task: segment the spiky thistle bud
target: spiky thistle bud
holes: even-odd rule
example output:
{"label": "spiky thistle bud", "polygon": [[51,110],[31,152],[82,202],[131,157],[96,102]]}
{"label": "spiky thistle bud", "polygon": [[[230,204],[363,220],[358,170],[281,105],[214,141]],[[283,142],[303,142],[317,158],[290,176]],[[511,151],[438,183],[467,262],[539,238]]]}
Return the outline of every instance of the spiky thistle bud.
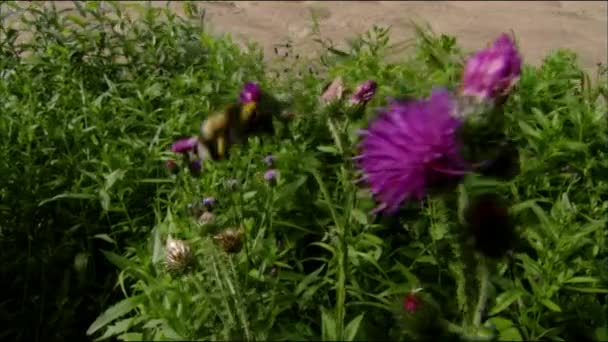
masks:
{"label": "spiky thistle bud", "polygon": [[237,229],[233,228],[229,228],[213,237],[221,246],[223,250],[227,253],[237,253],[241,250],[243,241],[242,241],[244,233],[242,228]]}
{"label": "spiky thistle bud", "polygon": [[188,268],[192,260],[192,252],[189,246],[185,241],[176,239],[169,237],[166,242],[165,251],[165,260],[166,266],[169,271],[177,272],[181,272]]}

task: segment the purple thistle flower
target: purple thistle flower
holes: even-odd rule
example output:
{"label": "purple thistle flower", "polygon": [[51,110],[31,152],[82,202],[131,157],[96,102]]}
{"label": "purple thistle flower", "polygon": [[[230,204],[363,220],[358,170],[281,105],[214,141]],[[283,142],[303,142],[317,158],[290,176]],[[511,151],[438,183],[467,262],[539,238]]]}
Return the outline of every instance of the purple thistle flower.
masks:
{"label": "purple thistle flower", "polygon": [[367,181],[380,204],[374,211],[385,211],[389,214],[395,213],[403,202],[412,198],[421,199],[426,195],[427,188],[444,180],[458,178],[465,174],[463,170],[465,163],[459,152],[459,145],[457,141],[457,132],[462,122],[454,117],[456,106],[455,100],[447,90],[434,90],[428,99],[405,101],[394,101],[385,109],[380,111],[379,115],[366,131],[362,132],[364,136],[360,146],[361,154],[355,158],[364,173],[363,180]]}
{"label": "purple thistle flower", "polygon": [[279,174],[279,172],[275,169],[271,169],[267,171],[266,171],[263,176],[266,181],[271,182],[275,181]]}
{"label": "purple thistle flower", "polygon": [[196,137],[181,139],[180,139],[173,144],[171,148],[172,152],[179,153],[186,153],[193,150],[196,146],[198,141]]}
{"label": "purple thistle flower", "polygon": [[205,197],[207,198],[203,198],[201,202],[202,202],[203,205],[209,208],[213,207],[215,205],[216,201],[217,200],[213,197]]}
{"label": "purple thistle flower", "polygon": [[252,82],[247,82],[244,86],[240,94],[240,102],[243,103],[257,102],[260,100],[262,93],[260,86],[256,83]]}
{"label": "purple thistle flower", "polygon": [[267,156],[263,158],[263,162],[268,166],[270,167],[273,166],[276,159],[273,155],[267,155]]}
{"label": "purple thistle flower", "polygon": [[521,67],[522,61],[520,56],[514,43],[508,35],[503,33],[496,39],[491,47],[479,51],[472,56],[468,58],[463,75],[463,83],[461,93],[467,96],[472,96],[480,100],[494,99],[506,94],[518,80],[521,72]]}
{"label": "purple thistle flower", "polygon": [[372,99],[376,92],[377,87],[377,83],[372,80],[368,80],[358,85],[354,92],[351,96],[350,101],[351,104],[363,104],[368,102]]}

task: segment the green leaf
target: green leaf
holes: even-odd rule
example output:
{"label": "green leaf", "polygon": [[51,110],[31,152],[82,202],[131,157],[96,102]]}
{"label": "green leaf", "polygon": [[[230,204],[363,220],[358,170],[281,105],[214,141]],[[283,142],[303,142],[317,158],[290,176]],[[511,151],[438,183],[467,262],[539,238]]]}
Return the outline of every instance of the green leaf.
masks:
{"label": "green leaf", "polygon": [[596,283],[600,281],[599,279],[592,277],[579,276],[577,277],[573,277],[565,281],[564,283]]}
{"label": "green leaf", "polygon": [[110,207],[110,204],[111,200],[109,195],[105,189],[99,189],[99,195],[100,201],[102,208],[104,211],[108,211]]}
{"label": "green leaf", "polygon": [[115,324],[108,326],[103,335],[94,341],[101,341],[109,338],[116,335],[124,333],[131,327],[132,327],[137,320],[137,318],[131,317],[116,322]]}
{"label": "green leaf", "polygon": [[39,202],[38,206],[42,206],[48,203],[62,199],[73,199],[80,200],[84,199],[89,200],[93,200],[97,199],[97,196],[90,194],[68,193],[64,193],[45,200]]}
{"label": "green leaf", "polygon": [[108,234],[97,234],[92,237],[95,238],[114,244],[116,244],[116,243]]}
{"label": "green leaf", "polygon": [[334,341],[338,340],[337,337],[337,325],[332,311],[321,307],[322,323],[322,341]]}
{"label": "green leaf", "polygon": [[585,293],[608,293],[608,289],[596,288],[585,288],[569,286],[565,286],[564,289],[578,292]]}
{"label": "green leaf", "polygon": [[546,299],[541,299],[540,302],[546,307],[551,310],[555,312],[560,312],[562,311],[560,307],[555,303],[549,299],[545,298]]}
{"label": "green leaf", "polygon": [[141,333],[126,333],[117,337],[119,340],[128,341],[143,341],[143,334]]}
{"label": "green leaf", "polygon": [[249,191],[243,194],[243,200],[246,201],[247,201],[255,197],[257,193],[257,191]]}
{"label": "green leaf", "polygon": [[500,317],[496,316],[498,317],[493,317],[488,320],[496,327],[496,329],[499,331],[505,330],[509,328],[514,326],[514,324],[511,320]]}
{"label": "green leaf", "polygon": [[365,213],[358,209],[352,209],[351,211],[351,215],[353,219],[362,225],[364,225],[364,226],[368,224],[367,218],[367,214],[366,216]]}
{"label": "green leaf", "polygon": [[112,252],[108,251],[102,251],[102,252],[107,259],[113,264],[117,267],[122,270],[126,270],[131,264],[131,262],[127,259]]}
{"label": "green leaf", "polygon": [[339,153],[337,149],[333,146],[318,146],[317,149],[318,150],[322,152],[323,152],[335,155],[339,155]]}
{"label": "green leaf", "polygon": [[519,331],[516,327],[511,327],[504,330],[500,331],[499,332],[499,336],[498,340],[501,341],[523,341],[523,339]]}
{"label": "green leaf", "polygon": [[599,327],[595,329],[595,337],[596,341],[601,342],[608,342],[608,327]]}
{"label": "green leaf", "polygon": [[345,328],[345,335],[344,337],[345,341],[354,341],[355,338],[359,329],[360,324],[365,314],[366,313],[363,313],[356,317],[350,322],[348,324]]}
{"label": "green leaf", "polygon": [[519,126],[525,135],[527,135],[537,139],[541,139],[541,135],[538,131],[533,128],[528,124],[522,121],[520,121],[518,122]]}
{"label": "green leaf", "polygon": [[525,292],[521,290],[517,289],[513,289],[502,293],[496,299],[496,303],[492,310],[490,311],[489,315],[495,315],[501,312],[522,296]]}
{"label": "green leaf", "polygon": [[104,188],[106,191],[113,187],[116,182],[117,181],[123,178],[127,171],[118,169],[109,174],[104,176],[105,180],[105,184]]}
{"label": "green leaf", "polygon": [[314,281],[319,280],[318,275],[322,272],[325,267],[326,266],[323,266],[318,269],[305,277],[302,280],[295,289],[294,294],[297,296],[305,290],[308,286],[314,282]]}
{"label": "green leaf", "polygon": [[95,320],[87,330],[86,334],[90,336],[103,327],[115,320],[130,312],[143,302],[144,295],[141,295],[133,297],[127,298],[110,307]]}

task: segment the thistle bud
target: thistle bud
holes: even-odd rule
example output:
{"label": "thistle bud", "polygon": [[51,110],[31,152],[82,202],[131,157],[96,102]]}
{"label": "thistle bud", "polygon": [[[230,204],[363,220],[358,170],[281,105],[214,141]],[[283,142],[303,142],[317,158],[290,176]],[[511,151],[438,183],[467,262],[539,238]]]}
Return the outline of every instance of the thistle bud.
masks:
{"label": "thistle bud", "polygon": [[202,168],[202,164],[200,160],[192,160],[189,165],[191,173],[195,175],[199,175]]}
{"label": "thistle bud", "polygon": [[242,240],[244,233],[243,229],[229,228],[218,234],[213,238],[218,241],[222,248],[226,253],[237,253],[241,250],[242,246]]}
{"label": "thistle bud", "polygon": [[166,258],[165,262],[168,270],[170,271],[179,272],[184,271],[190,264],[192,260],[192,252],[190,248],[186,242],[182,240],[173,239],[169,237],[166,242],[165,253]]}
{"label": "thistle bud", "polygon": [[467,60],[462,80],[463,84],[461,90],[461,94],[465,96],[471,96],[475,98],[479,101],[485,101],[499,98],[505,96],[518,81],[521,71],[521,58],[516,46],[509,36],[505,34],[501,34],[494,42],[492,46],[476,53]]}
{"label": "thistle bud", "polygon": [[279,176],[279,172],[278,171],[274,169],[270,169],[264,173],[264,178],[268,183],[272,185],[276,184],[277,177]]}
{"label": "thistle bud", "polygon": [[329,103],[334,101],[338,101],[342,98],[344,90],[342,79],[338,77],[325,87],[321,96],[321,101],[325,103]]}
{"label": "thistle bud", "polygon": [[364,104],[368,102],[372,99],[376,92],[377,87],[377,83],[372,80],[368,80],[358,85],[354,92],[351,96],[349,101],[351,105],[355,105]]}
{"label": "thistle bud", "polygon": [[173,160],[168,160],[165,165],[168,171],[171,173],[175,174],[179,172],[179,169],[175,161]]}
{"label": "thistle bud", "polygon": [[404,310],[409,313],[415,313],[418,309],[421,304],[421,299],[419,298],[415,292],[409,292],[404,298],[403,302]]}
{"label": "thistle bud", "polygon": [[241,92],[240,95],[239,99],[241,103],[245,103],[258,102],[262,96],[262,92],[260,87],[257,83],[251,82],[247,82],[243,87]]}

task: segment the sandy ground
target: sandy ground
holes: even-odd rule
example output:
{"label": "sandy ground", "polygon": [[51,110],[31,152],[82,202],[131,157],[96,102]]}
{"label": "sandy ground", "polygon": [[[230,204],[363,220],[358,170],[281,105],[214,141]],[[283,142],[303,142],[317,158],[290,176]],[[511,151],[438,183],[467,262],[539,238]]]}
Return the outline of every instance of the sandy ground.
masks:
{"label": "sandy ground", "polygon": [[[252,39],[260,43],[268,54],[272,52],[274,44],[291,39],[299,50],[313,50],[311,9],[317,16],[322,36],[336,41],[342,41],[356,34],[364,32],[375,25],[391,27],[391,42],[395,44],[406,41],[413,36],[410,19],[424,20],[429,23],[435,32],[454,34],[463,48],[472,50],[483,47],[501,32],[512,30],[518,37],[526,62],[537,65],[548,52],[560,48],[570,48],[579,53],[582,65],[587,69],[595,69],[596,63],[608,61],[608,1],[400,1],[207,1],[205,5],[210,24],[215,31],[233,33],[236,37]],[[181,4],[171,3],[172,7],[178,8]]]}
{"label": "sandy ground", "polygon": [[[272,55],[275,45],[291,40],[296,50],[306,53],[314,51],[318,46],[313,40],[312,12],[318,19],[322,36],[340,42],[368,30],[373,24],[391,27],[391,43],[398,46],[412,38],[413,32],[409,23],[411,19],[427,21],[436,33],[446,33],[456,36],[460,45],[469,51],[483,47],[500,33],[513,31],[518,39],[526,62],[537,66],[548,52],[560,48],[569,48],[579,53],[581,64],[588,70],[595,70],[597,62],[608,62],[608,1],[603,1],[198,1],[206,10],[206,18],[213,32],[230,33],[239,41],[254,40],[264,48],[266,55]],[[183,14],[183,3],[170,1],[170,7]],[[164,6],[167,1],[154,1],[154,6]],[[71,2],[63,2],[62,6],[69,6]]]}

